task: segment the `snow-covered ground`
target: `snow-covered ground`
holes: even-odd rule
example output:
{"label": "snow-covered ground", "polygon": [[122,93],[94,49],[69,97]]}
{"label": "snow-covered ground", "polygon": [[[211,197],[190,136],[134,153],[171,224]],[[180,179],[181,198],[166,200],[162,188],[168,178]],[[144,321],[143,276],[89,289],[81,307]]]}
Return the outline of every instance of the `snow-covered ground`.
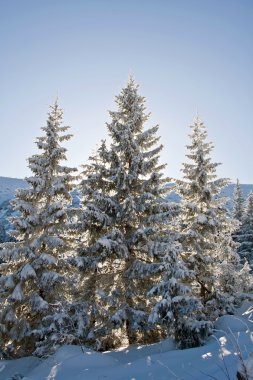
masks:
{"label": "snow-covered ground", "polygon": [[244,359],[248,358],[253,350],[253,304],[245,303],[235,316],[223,316],[216,322],[216,331],[204,346],[195,349],[179,350],[175,349],[172,341],[167,340],[160,343],[147,346],[131,346],[120,350],[100,353],[83,348],[84,352],[78,346],[65,346],[61,348],[52,356],[44,360],[32,357],[8,361],[0,361],[0,380],[14,379],[18,380],[22,378],[26,380],[153,380],[200,380],[215,379],[219,380],[228,379],[232,380],[236,379],[236,373],[239,360],[238,350],[242,354]]}

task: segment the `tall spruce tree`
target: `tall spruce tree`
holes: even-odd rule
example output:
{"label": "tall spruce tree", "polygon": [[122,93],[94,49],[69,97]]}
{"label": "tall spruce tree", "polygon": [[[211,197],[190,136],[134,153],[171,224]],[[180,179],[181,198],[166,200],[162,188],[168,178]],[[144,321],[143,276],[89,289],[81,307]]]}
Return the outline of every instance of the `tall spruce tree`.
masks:
{"label": "tall spruce tree", "polygon": [[[111,120],[107,127],[111,142],[109,146],[103,141],[97,152],[89,159],[89,163],[84,166],[83,179],[81,183],[83,226],[82,247],[76,261],[77,265],[84,271],[84,288],[83,298],[91,301],[87,303],[87,314],[89,318],[90,332],[87,338],[95,342],[97,348],[104,349],[125,343],[129,344],[141,340],[153,341],[159,335],[157,326],[152,325],[149,318],[154,300],[148,298],[147,293],[160,279],[160,275],[164,268],[162,258],[171,246],[172,235],[169,237],[168,224],[176,209],[163,199],[167,191],[166,184],[168,180],[161,175],[165,165],[159,165],[159,156],[162,146],[158,145],[159,137],[157,137],[158,126],[144,130],[144,126],[149,116],[145,111],[145,99],[138,94],[138,87],[131,77],[126,86],[116,98],[118,110],[110,113]],[[157,295],[152,297],[157,300]]]}
{"label": "tall spruce tree", "polygon": [[233,239],[237,244],[237,251],[239,254],[240,248],[240,243],[242,240],[241,234],[243,233],[242,230],[242,220],[245,209],[245,201],[242,194],[242,190],[238,178],[237,180],[234,191],[233,198],[233,212],[232,214],[234,219],[237,221],[238,225],[233,234]]}
{"label": "tall spruce tree", "polygon": [[[234,221],[229,217],[228,212],[225,206],[226,199],[219,197],[221,189],[228,184],[228,179],[217,179],[216,169],[219,164],[211,161],[210,154],[213,148],[212,144],[207,142],[207,132],[205,127],[198,117],[197,118],[191,128],[190,138],[191,142],[187,147],[188,152],[186,156],[190,161],[183,164],[183,179],[177,181],[176,191],[182,197],[182,204],[179,228],[181,235],[183,250],[182,256],[186,263],[189,269],[193,270],[195,274],[193,285],[197,294],[200,296],[204,303],[208,300],[212,299],[217,293],[232,293],[237,290],[233,287],[237,275],[236,270],[238,263],[238,256],[235,251],[235,246],[232,240],[231,235],[235,227]],[[226,281],[224,281],[225,272],[221,270],[222,267],[230,269],[226,272]]]}
{"label": "tall spruce tree", "polygon": [[243,261],[247,260],[250,265],[250,266],[252,270],[253,262],[253,192],[250,192],[247,198],[244,213],[242,217],[242,223],[239,231],[236,237],[237,241],[241,244],[240,245],[238,249],[238,252],[240,256]]}
{"label": "tall spruce tree", "polygon": [[[34,175],[26,179],[30,187],[26,189],[18,189],[13,205],[17,215],[11,219],[14,228],[12,235],[16,238],[16,242],[3,244],[0,257],[3,262],[0,266],[1,299],[0,322],[0,343],[3,350],[17,356],[28,355],[34,352],[40,354],[43,350],[40,346],[43,341],[49,347],[53,345],[56,340],[60,330],[64,333],[63,325],[66,317],[61,305],[68,299],[69,280],[70,276],[65,258],[70,246],[68,235],[68,216],[67,208],[71,201],[70,193],[74,177],[71,173],[75,170],[61,165],[61,161],[66,160],[66,148],[60,144],[72,136],[66,133],[68,127],[62,126],[62,112],[56,101],[48,115],[47,125],[42,128],[44,136],[38,138],[36,144],[42,154],[36,154],[29,158],[29,167]],[[65,338],[61,335],[60,340]]]}
{"label": "tall spruce tree", "polygon": [[242,219],[244,211],[244,198],[242,192],[242,191],[239,180],[238,178],[237,180],[234,192],[233,201],[233,217],[240,222],[242,221]]}

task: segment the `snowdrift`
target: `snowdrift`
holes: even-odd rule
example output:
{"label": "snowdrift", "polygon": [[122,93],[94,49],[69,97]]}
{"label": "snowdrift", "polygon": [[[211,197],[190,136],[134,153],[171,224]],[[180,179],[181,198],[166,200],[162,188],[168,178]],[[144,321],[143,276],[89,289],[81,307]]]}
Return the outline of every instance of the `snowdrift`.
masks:
{"label": "snowdrift", "polygon": [[219,380],[236,378],[237,367],[240,362],[238,354],[239,350],[245,360],[249,358],[253,348],[253,303],[244,303],[243,307],[238,310],[238,315],[221,317],[217,320],[215,333],[208,340],[204,346],[192,349],[177,350],[171,340],[167,340],[151,345],[126,347],[116,351],[98,353],[83,347],[83,352],[79,346],[63,346],[52,356],[44,360],[32,357],[28,357],[15,360],[0,360],[0,380],[20,379],[27,380],[145,380],[193,380],[206,380],[211,378]]}

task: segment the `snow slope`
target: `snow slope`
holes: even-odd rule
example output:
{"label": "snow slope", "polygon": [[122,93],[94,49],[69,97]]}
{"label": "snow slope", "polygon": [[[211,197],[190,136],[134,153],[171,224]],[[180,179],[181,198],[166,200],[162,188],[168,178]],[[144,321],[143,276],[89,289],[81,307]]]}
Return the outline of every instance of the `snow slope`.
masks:
{"label": "snow slope", "polygon": [[21,179],[12,178],[4,177],[0,177],[0,243],[11,240],[8,234],[8,230],[10,229],[10,224],[7,219],[13,214],[12,206],[10,205],[10,201],[15,195],[16,190],[19,188],[26,188],[28,185],[26,181]]}
{"label": "snow slope", "polygon": [[26,181],[22,179],[11,178],[7,177],[1,177],[0,175],[0,204],[5,201],[8,200],[12,199],[15,195],[16,189],[21,188],[26,188],[28,185]]}
{"label": "snow slope", "polygon": [[12,375],[18,374],[22,375],[24,380],[145,380],[206,380],[211,378],[219,380],[228,379],[235,379],[238,362],[238,350],[239,346],[244,359],[248,358],[253,349],[253,304],[246,303],[238,312],[238,316],[223,316],[216,322],[216,331],[204,346],[194,349],[176,350],[172,341],[167,340],[160,343],[147,346],[131,346],[120,350],[100,353],[83,348],[84,352],[78,346],[65,346],[61,348],[52,356],[44,360],[32,357],[9,361],[4,360],[0,361],[0,380],[17,379],[23,378]]}

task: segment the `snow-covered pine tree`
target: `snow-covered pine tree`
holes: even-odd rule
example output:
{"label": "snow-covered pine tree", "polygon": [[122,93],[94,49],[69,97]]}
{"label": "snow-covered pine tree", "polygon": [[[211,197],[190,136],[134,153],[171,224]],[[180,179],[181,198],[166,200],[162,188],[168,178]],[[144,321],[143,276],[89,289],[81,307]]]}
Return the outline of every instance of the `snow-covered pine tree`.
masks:
{"label": "snow-covered pine tree", "polygon": [[242,192],[242,191],[239,180],[238,178],[235,187],[233,199],[233,218],[239,221],[240,222],[242,221],[242,217],[244,212],[244,198]]}
{"label": "snow-covered pine tree", "polygon": [[239,232],[236,236],[237,241],[240,243],[238,250],[239,255],[244,262],[246,258],[249,263],[251,268],[253,267],[253,192],[250,192],[246,200],[246,205],[242,218],[242,223]]}
{"label": "snow-covered pine tree", "polygon": [[238,223],[237,227],[234,232],[233,235],[233,239],[237,244],[237,250],[239,254],[240,246],[240,241],[243,241],[242,240],[240,236],[242,232],[241,223],[242,225],[242,220],[245,209],[245,201],[243,197],[242,191],[239,180],[237,178],[237,180],[234,191],[233,200],[233,214],[232,212],[233,217]]}
{"label": "snow-covered pine tree", "polygon": [[[52,347],[57,340],[64,340],[65,333],[63,326],[66,321],[67,315],[63,305],[68,299],[68,294],[70,275],[65,257],[71,245],[68,235],[68,225],[67,208],[71,201],[72,182],[75,178],[71,173],[75,170],[61,165],[61,161],[66,160],[66,148],[60,143],[70,139],[71,135],[66,133],[68,127],[62,126],[62,112],[56,101],[48,115],[47,125],[42,128],[44,136],[38,138],[36,144],[41,153],[31,156],[28,161],[33,176],[25,179],[31,187],[27,189],[19,189],[13,202],[17,215],[12,218],[13,228],[12,236],[16,237],[16,242],[3,244],[0,253],[0,257],[3,262],[0,266],[1,299],[0,322],[0,342],[2,349],[16,356],[28,355],[34,352],[39,354],[43,351],[40,346],[41,342],[45,343],[48,347]],[[62,336],[58,337],[60,329]]]}
{"label": "snow-covered pine tree", "polygon": [[144,130],[144,126],[149,116],[145,111],[145,99],[138,94],[138,86],[131,77],[126,86],[116,98],[118,110],[110,113],[111,121],[107,126],[111,142],[109,146],[103,141],[97,152],[89,159],[89,163],[84,166],[83,177],[81,186],[84,228],[83,245],[75,261],[84,274],[84,289],[83,298],[90,301],[87,305],[88,314],[90,319],[90,332],[88,339],[95,341],[98,349],[106,349],[124,343],[132,343],[144,339],[152,341],[158,333],[157,328],[148,321],[152,306],[152,300],[147,298],[147,293],[160,279],[160,273],[165,269],[161,262],[161,256],[165,253],[164,245],[168,247],[171,243],[168,238],[168,224],[176,209],[163,199],[167,189],[166,185],[168,180],[161,175],[165,165],[159,165],[159,156],[162,146],[158,145],[159,137],[157,137],[158,126]]}
{"label": "snow-covered pine tree", "polygon": [[221,266],[229,268],[229,272],[226,273],[227,284],[230,284],[229,290],[230,294],[236,291],[232,286],[237,275],[238,257],[235,251],[235,244],[232,240],[231,235],[235,228],[236,223],[231,219],[225,206],[226,199],[219,197],[221,189],[229,183],[227,179],[217,179],[216,169],[219,164],[211,161],[210,154],[213,148],[212,144],[207,142],[207,132],[205,127],[198,117],[197,118],[191,128],[190,138],[191,142],[187,147],[188,151],[187,157],[190,161],[183,164],[183,180],[177,180],[176,192],[182,197],[179,227],[183,248],[182,256],[189,269],[193,270],[195,274],[194,282],[192,284],[195,288],[196,295],[199,295],[204,303],[221,293],[227,293],[228,289],[223,288],[224,280],[223,282],[224,273],[220,270]]}

